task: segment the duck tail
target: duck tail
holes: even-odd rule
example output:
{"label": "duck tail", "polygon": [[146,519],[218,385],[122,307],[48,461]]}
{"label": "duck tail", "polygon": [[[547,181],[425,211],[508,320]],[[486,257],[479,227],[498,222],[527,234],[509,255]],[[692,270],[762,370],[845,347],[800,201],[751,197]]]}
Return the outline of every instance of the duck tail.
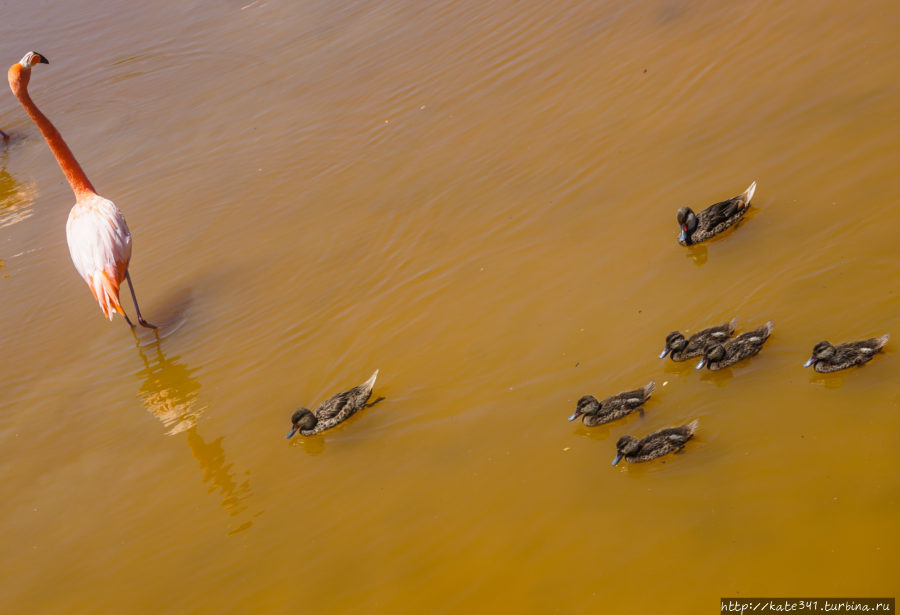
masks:
{"label": "duck tail", "polygon": [[887,333],[882,336],[876,338],[876,342],[875,349],[877,351],[881,350],[887,343],[889,341],[890,335]]}
{"label": "duck tail", "polygon": [[774,326],[773,321],[768,321],[764,326],[764,327],[766,331],[766,337],[770,336],[774,329]]}
{"label": "duck tail", "polygon": [[363,385],[366,388],[371,390],[374,386],[379,371],[377,368],[372,375]]}
{"label": "duck tail", "polygon": [[693,421],[689,423],[686,427],[687,428],[690,435],[693,436],[697,429],[699,424],[698,419],[694,419]]}
{"label": "duck tail", "polygon": [[740,199],[745,202],[749,203],[754,195],[757,184],[754,180],[749,187],[740,195]]}
{"label": "duck tail", "polygon": [[730,334],[733,334],[735,330],[737,325],[738,319],[737,317],[734,317],[728,324]]}
{"label": "duck tail", "polygon": [[645,398],[649,398],[655,390],[655,382],[651,380],[648,384],[643,387],[644,395]]}

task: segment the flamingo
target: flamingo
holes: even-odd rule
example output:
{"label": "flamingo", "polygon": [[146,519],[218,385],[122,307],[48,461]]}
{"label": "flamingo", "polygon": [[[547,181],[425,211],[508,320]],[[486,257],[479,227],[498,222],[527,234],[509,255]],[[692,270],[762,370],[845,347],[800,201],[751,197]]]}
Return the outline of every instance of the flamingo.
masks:
{"label": "flamingo", "polygon": [[130,327],[135,327],[120,304],[119,288],[123,280],[127,280],[139,322],[144,327],[157,329],[142,317],[128,269],[132,248],[131,235],[123,215],[112,201],[99,196],[59,132],[33,102],[27,90],[32,67],[40,63],[49,64],[47,58],[31,50],[17,63],[9,67],[8,78],[11,90],[40,130],[60,166],[76,197],[76,202],[69,214],[66,227],[67,243],[75,268],[90,288],[104,315],[111,321],[115,312],[121,313]]}

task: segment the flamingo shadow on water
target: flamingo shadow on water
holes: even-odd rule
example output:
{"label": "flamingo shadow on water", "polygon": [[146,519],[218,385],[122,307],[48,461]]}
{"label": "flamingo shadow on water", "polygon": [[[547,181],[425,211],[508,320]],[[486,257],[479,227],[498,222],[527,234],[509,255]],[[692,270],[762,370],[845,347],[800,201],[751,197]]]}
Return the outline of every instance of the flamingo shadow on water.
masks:
{"label": "flamingo shadow on water", "polygon": [[133,324],[123,309],[119,297],[120,284],[127,281],[135,308],[138,323],[144,327],[153,329],[157,327],[144,319],[139,308],[129,269],[132,247],[131,234],[122,213],[112,201],[98,195],[90,181],[59,132],[31,99],[28,89],[32,68],[39,64],[49,64],[47,58],[31,50],[17,63],[9,67],[8,78],[11,90],[43,135],[75,195],[76,201],[69,214],[66,231],[70,255],[77,271],[89,286],[103,313],[110,321],[118,311],[133,329]]}
{"label": "flamingo shadow on water", "polygon": [[[141,382],[138,395],[145,408],[165,426],[167,435],[183,434],[193,457],[202,471],[204,483],[210,483],[209,492],[218,491],[221,495],[220,505],[229,517],[229,526],[232,518],[236,524],[227,533],[232,535],[248,529],[253,521],[244,517],[248,509],[247,502],[252,493],[248,480],[239,480],[226,456],[222,436],[210,442],[201,436],[198,426],[198,419],[207,408],[199,404],[198,397],[201,386],[191,369],[179,361],[178,355],[170,359],[163,351],[161,342],[157,336],[154,342],[144,347],[136,345],[144,367],[135,374]],[[152,352],[145,353],[143,348],[152,348]]]}

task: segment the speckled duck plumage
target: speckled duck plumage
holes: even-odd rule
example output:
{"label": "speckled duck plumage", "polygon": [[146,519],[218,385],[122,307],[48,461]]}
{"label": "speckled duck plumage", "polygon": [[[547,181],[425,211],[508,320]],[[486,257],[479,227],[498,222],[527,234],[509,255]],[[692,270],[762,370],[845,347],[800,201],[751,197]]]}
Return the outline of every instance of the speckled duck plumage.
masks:
{"label": "speckled duck plumage", "polygon": [[686,442],[692,438],[698,426],[698,419],[686,425],[662,429],[652,433],[639,440],[629,435],[622,436],[616,443],[617,453],[611,465],[615,465],[623,458],[630,463],[645,462],[683,448]]}
{"label": "speckled duck plumage", "polygon": [[302,435],[309,436],[317,434],[342,422],[364,407],[371,395],[378,372],[377,369],[366,382],[347,391],[335,395],[318,406],[314,412],[302,407],[293,413],[291,420],[292,426],[289,434],[285,437],[289,438],[299,431]]}
{"label": "speckled duck plumage", "polygon": [[696,369],[702,369],[705,365],[711,370],[717,370],[722,369],[757,354],[773,331],[773,324],[771,320],[760,328],[746,332],[722,344],[714,343],[705,348],[701,361],[697,364]]}
{"label": "speckled duck plumage", "polygon": [[811,358],[803,365],[807,367],[812,365],[817,372],[824,373],[834,372],[865,363],[871,360],[885,345],[889,339],[889,333],[880,337],[840,344],[835,346],[826,341],[818,342],[813,349]]}
{"label": "speckled duck plumage", "polygon": [[738,319],[734,318],[728,323],[699,331],[687,339],[678,331],[671,332],[666,338],[664,350],[660,353],[659,358],[665,358],[668,354],[673,361],[682,361],[702,355],[705,348],[712,343],[723,343],[732,336]]}
{"label": "speckled duck plumage", "polygon": [[679,243],[688,246],[707,240],[741,220],[749,206],[756,188],[755,180],[743,193],[730,199],[711,205],[696,215],[690,207],[682,207],[677,211],[676,218],[681,230],[679,237]]}
{"label": "speckled duck plumage", "polygon": [[578,400],[575,411],[567,420],[572,421],[581,416],[583,424],[590,427],[610,422],[623,417],[639,409],[649,399],[655,388],[655,383],[652,381],[643,387],[611,396],[599,401],[593,395],[585,395]]}

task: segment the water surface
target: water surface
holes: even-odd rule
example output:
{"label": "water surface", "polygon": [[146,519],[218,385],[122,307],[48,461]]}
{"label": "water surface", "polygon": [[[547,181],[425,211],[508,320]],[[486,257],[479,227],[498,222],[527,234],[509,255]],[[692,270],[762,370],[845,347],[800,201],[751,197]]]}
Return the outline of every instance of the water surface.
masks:
{"label": "water surface", "polygon": [[[40,135],[11,94],[0,96],[0,125],[15,137],[0,155],[0,449],[1,594],[6,611],[18,613],[427,612],[649,612],[698,613],[716,609],[720,595],[894,596],[900,567],[897,342],[899,338],[897,174],[900,9],[892,2],[554,2],[239,2],[173,3],[54,2],[6,5],[0,55],[9,65],[33,48],[51,59],[32,74],[31,95],[64,135],[97,189],[123,209],[135,239],[131,270],[146,318],[161,325],[160,338],[105,321],[70,261],[63,231],[73,196]],[[721,373],[657,359],[669,330],[694,331],[736,317],[741,331],[773,319],[776,330],[761,355]],[[291,412],[363,381],[377,368],[379,403],[321,437],[285,439]],[[691,250],[676,245],[675,209],[685,204],[698,208],[737,194],[757,180],[753,209],[736,229]],[[610,467],[616,439],[695,419],[701,429],[684,453],[644,465]],[[566,420],[581,394],[605,396],[652,381],[658,386],[644,413],[592,430]],[[823,376],[801,368],[815,342],[856,340],[890,331],[887,353],[860,369]]]}

